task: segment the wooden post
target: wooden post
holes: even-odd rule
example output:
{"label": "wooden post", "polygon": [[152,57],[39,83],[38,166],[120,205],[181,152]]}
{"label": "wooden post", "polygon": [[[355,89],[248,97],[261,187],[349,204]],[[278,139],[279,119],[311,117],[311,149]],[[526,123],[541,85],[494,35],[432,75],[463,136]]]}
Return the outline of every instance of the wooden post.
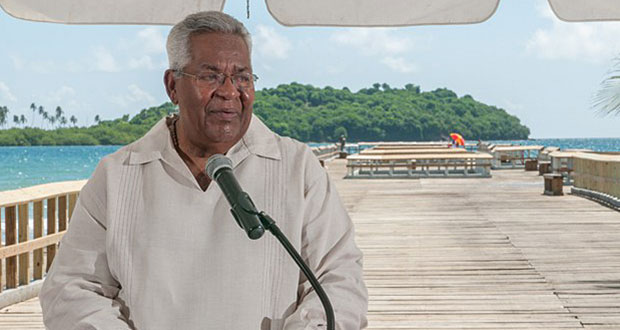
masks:
{"label": "wooden post", "polygon": [[[3,259],[0,258],[0,292],[4,291],[3,290],[2,280],[3,268]],[[5,222],[6,224],[6,219],[8,219],[8,216],[6,216],[6,208],[5,210]],[[3,246],[2,241],[0,238],[0,247],[2,247]],[[1,220],[1,215],[0,218],[0,223],[2,219]],[[1,207],[0,209],[1,211]]]}
{"label": "wooden post", "polygon": [[67,198],[66,194],[58,197],[58,232],[63,231],[67,229]]}
{"label": "wooden post", "polygon": [[544,187],[545,185],[544,194],[546,195],[555,196],[559,196],[563,195],[563,187],[562,174],[558,173],[549,173],[544,175]]}
{"label": "wooden post", "polygon": [[[29,203],[19,204],[18,210],[19,214],[19,225],[18,229],[19,239],[19,243],[28,241],[29,227],[29,214],[28,209]],[[26,285],[30,282],[29,279],[29,271],[30,267],[29,256],[29,252],[26,252],[19,255],[19,285]]]}
{"label": "wooden post", "polygon": [[[34,233],[34,237],[35,239],[43,236],[43,201],[38,201],[33,203],[33,211]],[[41,248],[33,251],[33,277],[35,280],[42,279],[43,275],[43,249]]]}
{"label": "wooden post", "polygon": [[[620,162],[618,162],[614,164],[614,169],[612,170],[613,174],[613,178],[617,180],[620,180]],[[614,186],[613,184],[614,190],[611,194],[617,197],[618,198],[620,198],[620,184],[615,184]]]}
{"label": "wooden post", "polygon": [[[5,208],[5,233],[6,237],[5,238],[7,246],[16,244],[17,239],[16,222],[16,206],[12,206]],[[13,256],[6,259],[6,288],[17,288],[17,257]]]}
{"label": "wooden post", "polygon": [[527,159],[525,162],[525,171],[534,171],[538,170],[538,160],[536,159]]}
{"label": "wooden post", "polygon": [[78,196],[78,193],[73,193],[69,194],[69,207],[68,211],[69,215],[69,221],[70,221],[76,204]]}
{"label": "wooden post", "polygon": [[[48,198],[47,201],[47,235],[52,234],[56,232],[56,198]],[[50,268],[56,253],[56,244],[47,246],[46,273]]]}

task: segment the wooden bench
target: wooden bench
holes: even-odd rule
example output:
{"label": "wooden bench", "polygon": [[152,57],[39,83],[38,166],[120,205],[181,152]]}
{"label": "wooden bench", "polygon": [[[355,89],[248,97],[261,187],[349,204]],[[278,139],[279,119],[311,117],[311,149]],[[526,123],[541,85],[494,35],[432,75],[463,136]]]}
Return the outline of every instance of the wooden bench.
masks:
{"label": "wooden bench", "polygon": [[491,153],[493,156],[493,169],[522,168],[523,168],[528,160],[536,160],[539,152],[543,149],[543,146],[498,146],[491,149]]}
{"label": "wooden bench", "polygon": [[577,152],[569,151],[558,151],[550,153],[551,163],[551,168],[552,172],[562,174],[564,178],[564,185],[571,185],[573,181],[572,173],[574,169],[574,158],[584,153],[577,150]]}
{"label": "wooden bench", "polygon": [[352,162],[350,159],[346,166],[349,170],[349,177],[355,176],[355,170],[364,172],[362,174],[372,177],[384,175],[385,176],[392,177],[399,173],[399,170],[406,172],[408,176],[412,176],[415,169],[416,171],[416,162],[412,160],[408,160],[404,161],[400,160],[373,160],[369,162],[353,160]]}
{"label": "wooden bench", "polygon": [[483,153],[470,153],[417,154],[377,155],[353,155],[348,157],[348,178],[359,177],[411,177],[415,178],[420,177],[490,177],[491,159],[490,155]]}

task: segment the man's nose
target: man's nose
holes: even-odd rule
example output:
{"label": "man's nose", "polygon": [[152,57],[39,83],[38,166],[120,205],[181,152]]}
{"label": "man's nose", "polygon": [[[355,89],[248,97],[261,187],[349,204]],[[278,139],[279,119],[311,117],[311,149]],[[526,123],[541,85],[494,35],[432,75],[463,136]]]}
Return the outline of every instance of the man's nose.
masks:
{"label": "man's nose", "polygon": [[216,89],[215,94],[225,99],[231,99],[238,98],[240,95],[240,91],[236,88],[232,82],[232,77],[228,76],[226,76],[222,84]]}

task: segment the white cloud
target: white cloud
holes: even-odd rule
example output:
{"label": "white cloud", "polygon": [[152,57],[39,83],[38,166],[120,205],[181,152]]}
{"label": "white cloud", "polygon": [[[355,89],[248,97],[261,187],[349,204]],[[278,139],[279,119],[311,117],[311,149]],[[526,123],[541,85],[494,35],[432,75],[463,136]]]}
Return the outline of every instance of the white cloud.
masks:
{"label": "white cloud", "polygon": [[44,74],[69,72],[74,73],[89,71],[112,72],[119,72],[123,70],[164,70],[168,65],[165,55],[165,37],[161,28],[149,27],[141,30],[129,40],[118,40],[112,45],[98,45],[91,48],[89,53],[79,57],[56,60],[44,58],[45,54],[30,58],[14,54],[9,56],[14,68],[19,71],[26,71]]}
{"label": "white cloud", "polygon": [[41,74],[47,74],[52,73],[58,70],[58,65],[55,61],[47,59],[41,59],[31,60],[27,59],[14,55],[10,56],[14,68],[18,71],[28,71]]}
{"label": "white cloud", "polygon": [[380,57],[380,62],[394,71],[402,73],[408,73],[413,72],[417,69],[414,64],[406,60],[402,55],[409,53],[414,49],[415,42],[412,38],[399,35],[397,29],[387,28],[353,28],[332,33],[330,40],[336,43],[347,46],[351,46],[358,49],[365,55]]}
{"label": "white cloud", "polygon": [[15,102],[17,101],[17,99],[12,93],[9,88],[4,82],[0,81],[0,97],[6,101]]}
{"label": "white cloud", "polygon": [[410,73],[416,71],[416,67],[411,63],[408,63],[404,58],[400,57],[395,57],[387,56],[382,59],[381,62],[391,68],[392,70],[403,73]]}
{"label": "white cloud", "polygon": [[129,97],[130,100],[134,102],[146,101],[150,103],[156,102],[155,101],[155,100],[153,96],[152,96],[147,92],[141,89],[136,85],[134,84],[130,84],[128,88],[130,92]]}
{"label": "white cloud", "polygon": [[288,54],[291,48],[291,42],[285,37],[276,32],[273,28],[262,25],[258,25],[257,29],[256,44],[260,55],[267,57],[271,57],[279,59],[284,59],[288,57]]}
{"label": "white cloud", "polygon": [[128,93],[121,95],[114,96],[110,98],[112,102],[121,106],[122,107],[127,107],[131,104],[141,102],[149,105],[155,103],[155,98],[147,92],[143,90],[138,86],[134,84],[132,84],[127,87]]}
{"label": "white cloud", "polygon": [[58,89],[58,90],[50,92],[47,97],[46,100],[51,103],[65,103],[63,104],[71,103],[75,103],[75,101],[74,100],[68,101],[67,99],[72,97],[76,95],[76,93],[74,89],[68,86],[63,86]]}
{"label": "white cloud", "polygon": [[350,45],[359,49],[368,55],[378,55],[387,54],[392,55],[405,53],[413,48],[414,43],[412,38],[398,36],[395,29],[387,28],[353,28],[336,32],[329,38],[334,42],[346,45]]}
{"label": "white cloud", "polygon": [[72,59],[65,62],[59,62],[49,59],[44,59],[39,56],[35,59],[29,59],[16,55],[11,55],[10,58],[13,64],[13,67],[18,71],[27,71],[42,74],[47,74],[61,72],[78,72],[83,71],[84,64],[83,66],[79,61]]}
{"label": "white cloud", "polygon": [[526,47],[527,52],[544,59],[556,59],[579,60],[591,62],[602,62],[607,61],[617,55],[620,50],[620,23],[604,22],[572,23],[564,22],[558,19],[552,11],[547,2],[540,2],[537,8],[540,15],[552,22],[551,27],[537,30],[528,41]]}
{"label": "white cloud", "polygon": [[155,69],[155,66],[152,59],[149,55],[145,55],[139,58],[131,58],[129,61],[128,65],[130,69],[142,69],[151,70]]}
{"label": "white cloud", "polygon": [[120,67],[114,56],[103,46],[99,46],[94,48],[93,49],[94,60],[93,65],[94,65],[93,69],[97,71],[110,72],[116,72],[120,71]]}
{"label": "white cloud", "polygon": [[154,27],[149,27],[139,31],[137,35],[142,45],[141,50],[148,53],[165,53],[165,38],[162,32],[158,29]]}

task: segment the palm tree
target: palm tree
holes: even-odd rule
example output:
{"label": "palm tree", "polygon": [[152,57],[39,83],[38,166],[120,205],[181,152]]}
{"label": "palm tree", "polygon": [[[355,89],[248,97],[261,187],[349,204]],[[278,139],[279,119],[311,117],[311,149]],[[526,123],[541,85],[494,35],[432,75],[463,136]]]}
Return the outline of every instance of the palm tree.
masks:
{"label": "palm tree", "polygon": [[[49,118],[49,116],[47,112],[45,111],[43,111],[43,115],[42,113],[43,119],[47,121]],[[38,108],[41,110],[42,108],[43,107]]]}
{"label": "palm tree", "polygon": [[[44,110],[43,106],[39,106],[38,109],[38,114],[42,116],[45,120],[47,119],[46,112]],[[43,119],[41,122],[41,129],[43,126]]]}
{"label": "palm tree", "polygon": [[593,96],[593,108],[598,112],[604,115],[611,114],[620,115],[620,54],[614,61],[612,69],[608,72],[608,76],[602,81],[600,90]]}
{"label": "palm tree", "polygon": [[34,125],[34,120],[35,112],[37,109],[36,105],[34,104],[36,103],[31,103],[30,108],[33,114],[32,117],[32,125]]}
{"label": "palm tree", "polygon": [[100,116],[98,115],[96,115],[94,119],[97,124],[99,124],[101,121]]}
{"label": "palm tree", "polygon": [[77,122],[77,118],[73,115],[72,115],[69,120],[74,126],[75,127]]}
{"label": "palm tree", "polygon": [[16,125],[20,125],[19,124],[20,119],[18,115],[14,115],[13,117],[13,121]]}
{"label": "palm tree", "polygon": [[24,116],[26,115],[21,114],[23,115],[21,115],[19,120],[21,125],[24,126],[25,126],[25,124],[27,121],[26,117]]}
{"label": "palm tree", "polygon": [[0,107],[0,126],[3,127],[5,126],[7,122],[7,118],[9,111],[8,107],[4,106],[2,107]]}
{"label": "palm tree", "polygon": [[60,120],[61,117],[64,113],[61,107],[59,106],[58,105],[55,111],[55,118],[58,120]]}
{"label": "palm tree", "polygon": [[59,121],[61,126],[63,126],[67,124],[67,120],[65,116],[61,116]]}
{"label": "palm tree", "polygon": [[52,127],[53,129],[54,127],[54,125],[56,121],[56,117],[50,116],[48,119]]}

